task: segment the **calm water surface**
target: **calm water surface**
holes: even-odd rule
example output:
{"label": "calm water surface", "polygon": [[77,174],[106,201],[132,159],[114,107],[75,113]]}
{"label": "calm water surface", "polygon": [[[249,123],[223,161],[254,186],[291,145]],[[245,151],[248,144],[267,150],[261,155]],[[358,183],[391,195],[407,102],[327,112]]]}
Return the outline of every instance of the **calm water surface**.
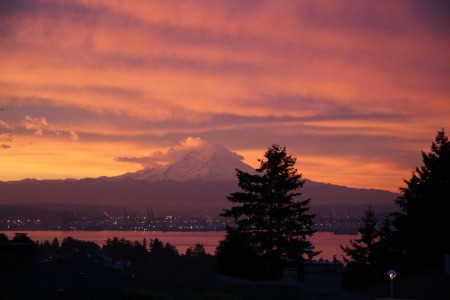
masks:
{"label": "calm water surface", "polygon": [[[157,237],[160,240],[165,243],[169,242],[170,244],[175,245],[180,253],[185,253],[186,249],[198,243],[202,243],[208,253],[214,254],[215,250],[219,243],[224,237],[225,232],[221,231],[217,232],[177,232],[155,231],[22,231],[27,233],[32,240],[42,242],[46,240],[52,241],[56,237],[61,242],[66,237],[70,236],[76,239],[94,242],[101,246],[106,243],[106,240],[113,237],[124,238],[133,242],[136,241],[142,242],[144,238],[148,241]],[[339,235],[329,232],[316,232],[311,239],[317,251],[323,251],[317,258],[332,260],[334,254],[340,260],[342,260],[342,252],[339,245],[347,245],[350,239],[354,239],[358,235],[340,234]],[[15,232],[21,232],[19,231],[3,231],[10,239],[13,238]]]}

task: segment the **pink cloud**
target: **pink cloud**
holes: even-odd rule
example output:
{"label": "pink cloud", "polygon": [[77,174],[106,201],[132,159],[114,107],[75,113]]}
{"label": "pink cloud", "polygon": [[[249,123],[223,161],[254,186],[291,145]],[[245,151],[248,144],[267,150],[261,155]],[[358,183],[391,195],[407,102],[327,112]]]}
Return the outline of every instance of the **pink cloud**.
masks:
{"label": "pink cloud", "polygon": [[11,134],[0,134],[0,142],[12,142],[13,138],[13,135]]}
{"label": "pink cloud", "polygon": [[9,129],[10,127],[7,123],[0,119],[0,128],[2,128]]}
{"label": "pink cloud", "polygon": [[79,136],[77,133],[78,132],[76,132],[72,130],[71,132],[70,130],[70,138],[75,141],[79,140],[80,137]]}
{"label": "pink cloud", "polygon": [[26,115],[22,123],[26,129],[27,129],[34,132],[34,135],[39,136],[43,135],[44,129],[48,128],[48,123],[45,117],[34,117]]}
{"label": "pink cloud", "polygon": [[[8,57],[0,63],[0,107],[9,107],[1,115],[0,127],[13,132],[16,142],[27,135],[23,128],[48,140],[78,139],[81,132],[86,153],[101,151],[99,144],[117,147],[112,153],[124,153],[123,148],[157,149],[167,137],[174,141],[186,136],[197,136],[240,149],[264,150],[272,141],[294,145],[299,154],[306,150],[299,141],[306,141],[308,155],[318,160],[338,159],[331,152],[324,153],[321,141],[336,137],[333,141],[342,161],[351,162],[355,156],[397,162],[405,157],[402,153],[387,155],[398,148],[410,152],[423,150],[437,128],[448,126],[450,90],[449,82],[450,44],[448,37],[448,6],[419,1],[379,1],[375,4],[361,1],[208,1],[199,6],[197,1],[138,1],[75,1],[9,1],[1,4],[0,17],[4,22],[4,34],[0,36],[0,57]],[[119,159],[148,166],[170,161],[201,142],[191,139],[144,157],[124,157]],[[368,165],[377,175],[383,169]],[[408,157],[404,164],[414,166],[413,160]]]}

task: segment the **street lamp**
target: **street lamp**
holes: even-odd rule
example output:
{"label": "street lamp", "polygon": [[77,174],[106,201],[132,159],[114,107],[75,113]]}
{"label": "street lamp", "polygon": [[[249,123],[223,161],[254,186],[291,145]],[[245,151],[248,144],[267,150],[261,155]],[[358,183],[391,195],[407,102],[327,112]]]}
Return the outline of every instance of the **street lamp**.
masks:
{"label": "street lamp", "polygon": [[393,270],[389,270],[386,274],[390,277],[390,294],[391,300],[394,299],[393,292],[393,283],[395,276],[396,278],[397,273]]}

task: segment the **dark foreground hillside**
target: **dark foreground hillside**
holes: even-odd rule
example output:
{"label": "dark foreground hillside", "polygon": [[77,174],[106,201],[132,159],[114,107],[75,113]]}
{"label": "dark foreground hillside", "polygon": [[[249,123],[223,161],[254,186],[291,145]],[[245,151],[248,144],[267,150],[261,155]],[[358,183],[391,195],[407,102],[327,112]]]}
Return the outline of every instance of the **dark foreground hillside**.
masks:
{"label": "dark foreground hillside", "polygon": [[119,299],[123,290],[130,288],[134,289],[142,287],[141,284],[126,274],[119,271],[104,267],[85,259],[78,259],[74,260],[68,260],[56,261],[45,263],[38,263],[32,269],[10,268],[1,270],[0,285],[0,299]]}
{"label": "dark foreground hillside", "polygon": [[216,299],[220,300],[235,299],[362,299],[371,299],[366,297],[339,291],[323,291],[315,290],[299,282],[285,282],[281,281],[263,282],[255,282],[218,275],[212,273],[204,274],[199,274],[190,278],[160,281],[152,283],[143,283],[118,270],[103,266],[85,259],[72,259],[37,264],[33,269],[2,269],[0,275],[0,299]]}
{"label": "dark foreground hillside", "polygon": [[[415,274],[406,276],[402,276],[399,274],[394,281],[394,297],[397,299],[424,299],[445,300],[450,299],[450,275],[439,269],[434,269],[423,272],[419,272]],[[358,290],[358,293],[370,296],[377,299],[384,298],[388,298],[390,291],[389,279],[386,277],[386,282],[377,284]]]}

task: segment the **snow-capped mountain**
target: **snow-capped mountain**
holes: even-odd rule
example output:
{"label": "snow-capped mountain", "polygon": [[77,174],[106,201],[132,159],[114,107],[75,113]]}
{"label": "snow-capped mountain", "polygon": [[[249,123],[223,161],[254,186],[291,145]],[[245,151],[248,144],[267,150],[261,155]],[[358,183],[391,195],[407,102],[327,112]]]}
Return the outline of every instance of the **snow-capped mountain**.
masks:
{"label": "snow-capped mountain", "polygon": [[151,168],[146,168],[135,173],[126,173],[118,178],[126,178],[151,181],[156,181],[171,180],[180,182],[192,180],[220,181],[231,180],[236,180],[236,169],[249,173],[255,173],[255,169],[241,161],[242,157],[222,146],[208,143],[208,144],[195,148],[188,152],[179,160],[166,165],[161,165]]}
{"label": "snow-capped mountain", "polygon": [[[176,210],[192,211],[200,209],[208,209],[219,211],[231,205],[226,198],[231,193],[239,191],[236,175],[236,169],[249,173],[255,173],[254,169],[242,161],[242,157],[222,146],[209,143],[203,140],[192,139],[176,148],[170,148],[165,151],[154,153],[151,157],[135,158],[125,158],[119,161],[145,161],[147,167],[135,173],[127,173],[120,176],[112,177],[89,178],[78,180],[27,180],[8,182],[0,182],[0,205],[29,204],[62,204],[122,206],[140,208],[148,206],[152,206],[161,211],[170,212]],[[398,196],[394,193],[378,190],[358,189],[315,182],[307,180],[301,192],[303,199],[312,198],[311,204],[318,212],[322,206],[327,211],[332,207],[351,207],[355,205],[363,209],[370,202],[373,206],[388,205],[393,205],[393,200]]]}

